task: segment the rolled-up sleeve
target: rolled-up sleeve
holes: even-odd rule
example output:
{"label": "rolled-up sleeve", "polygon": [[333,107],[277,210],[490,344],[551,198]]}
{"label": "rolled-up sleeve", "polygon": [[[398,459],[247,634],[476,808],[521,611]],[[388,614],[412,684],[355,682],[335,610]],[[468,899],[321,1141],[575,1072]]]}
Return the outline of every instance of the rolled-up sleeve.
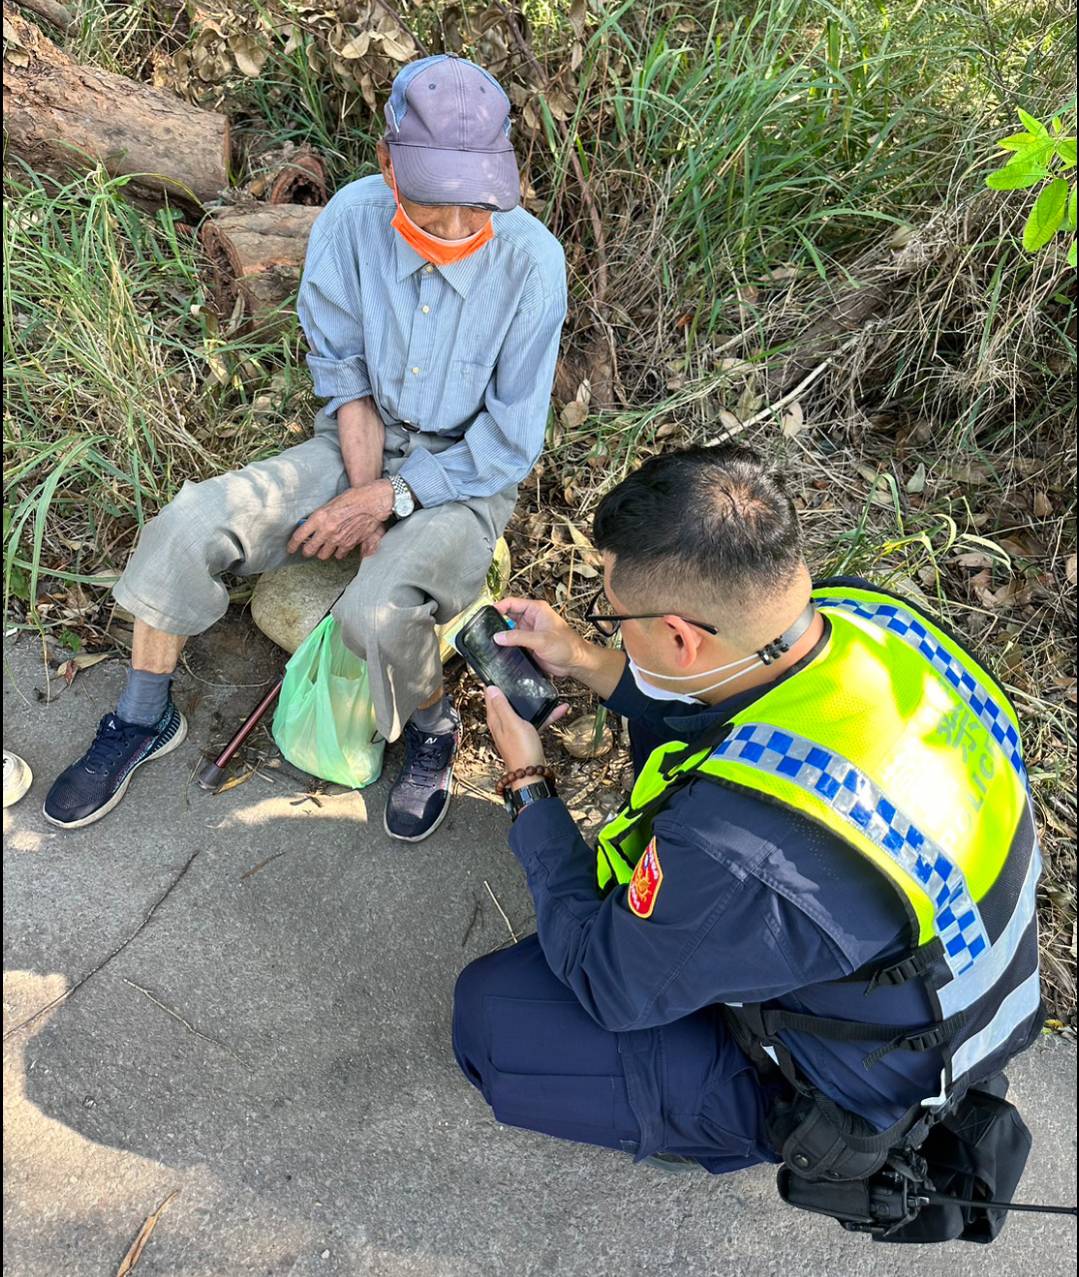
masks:
{"label": "rolled-up sleeve", "polygon": [[484,408],[473,420],[460,443],[435,455],[422,447],[410,454],[400,472],[422,505],[428,507],[464,499],[490,496],[522,481],[534,466],[543,446],[561,330],[567,309],[564,291],[538,305],[519,310],[506,335],[485,395]]}
{"label": "rolled-up sleeve", "polygon": [[315,223],[309,243],[297,305],[300,320],[310,348],[307,357],[316,395],[327,400],[324,410],[331,417],[345,403],[370,396],[372,392],[365,355],[361,298],[356,253],[340,249],[335,223],[331,222],[323,228],[321,218]]}

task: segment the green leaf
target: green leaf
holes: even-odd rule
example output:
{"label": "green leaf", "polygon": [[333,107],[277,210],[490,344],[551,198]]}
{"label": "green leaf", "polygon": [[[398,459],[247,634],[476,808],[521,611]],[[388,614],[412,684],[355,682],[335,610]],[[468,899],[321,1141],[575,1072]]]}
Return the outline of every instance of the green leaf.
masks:
{"label": "green leaf", "polygon": [[1036,185],[1048,175],[1047,156],[1043,146],[1036,156],[1031,152],[1018,156],[1003,167],[991,172],[986,178],[986,184],[989,188],[997,190],[1010,190],[1027,188]]}
{"label": "green leaf", "polygon": [[1047,245],[1063,222],[1070,186],[1064,178],[1057,178],[1045,186],[1039,195],[1025,225],[1023,233],[1023,246],[1029,252],[1035,252]]}
{"label": "green leaf", "polygon": [[1043,145],[1043,140],[1025,132],[1009,135],[997,141],[997,146],[1007,151],[1021,152],[1034,147]]}
{"label": "green leaf", "polygon": [[1067,256],[1067,264],[1074,269],[1079,265],[1079,254],[1077,254],[1077,241],[1073,238]]}
{"label": "green leaf", "polygon": [[1055,151],[1067,168],[1075,167],[1077,162],[1077,143],[1075,138],[1059,138],[1055,144]]}
{"label": "green leaf", "polygon": [[1064,220],[1064,229],[1074,232],[1077,228],[1077,195],[1077,188],[1075,183],[1072,183],[1069,195],[1067,209]]}
{"label": "green leaf", "polygon": [[1030,133],[1041,138],[1046,138],[1049,136],[1047,127],[1025,110],[1019,106],[1018,111],[1018,115],[1021,121]]}

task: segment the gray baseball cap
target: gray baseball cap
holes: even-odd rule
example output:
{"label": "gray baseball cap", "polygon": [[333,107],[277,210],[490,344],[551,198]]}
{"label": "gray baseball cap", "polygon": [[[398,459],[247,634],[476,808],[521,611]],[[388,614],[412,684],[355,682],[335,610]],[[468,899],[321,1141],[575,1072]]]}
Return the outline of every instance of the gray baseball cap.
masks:
{"label": "gray baseball cap", "polygon": [[519,179],[515,155],[509,137],[510,100],[496,80],[482,68],[466,60],[445,54],[427,57],[408,64],[396,76],[385,108],[386,134],[399,191],[410,200],[420,204],[476,206],[508,212],[519,204]]}

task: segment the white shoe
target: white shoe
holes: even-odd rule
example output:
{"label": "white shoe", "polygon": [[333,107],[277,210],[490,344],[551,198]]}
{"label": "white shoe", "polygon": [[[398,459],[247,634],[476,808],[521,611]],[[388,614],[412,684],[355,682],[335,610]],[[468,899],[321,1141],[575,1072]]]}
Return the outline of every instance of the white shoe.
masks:
{"label": "white shoe", "polygon": [[19,756],[4,750],[3,755],[3,807],[7,808],[21,799],[30,788],[33,778],[31,770],[27,763]]}

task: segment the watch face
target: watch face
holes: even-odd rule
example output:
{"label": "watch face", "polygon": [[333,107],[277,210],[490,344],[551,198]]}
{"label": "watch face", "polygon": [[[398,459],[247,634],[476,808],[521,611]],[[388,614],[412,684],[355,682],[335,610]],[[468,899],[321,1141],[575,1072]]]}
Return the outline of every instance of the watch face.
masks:
{"label": "watch face", "polygon": [[394,491],[394,503],[393,512],[399,518],[405,518],[414,511],[414,502],[410,492],[401,480],[392,480]]}

